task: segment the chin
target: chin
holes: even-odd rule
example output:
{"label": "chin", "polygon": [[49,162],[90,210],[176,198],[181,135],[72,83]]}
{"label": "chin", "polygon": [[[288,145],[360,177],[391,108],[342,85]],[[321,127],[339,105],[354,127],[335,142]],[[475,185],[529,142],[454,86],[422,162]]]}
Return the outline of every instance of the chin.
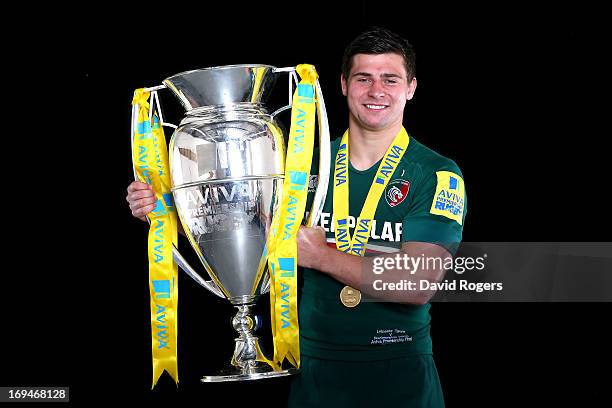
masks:
{"label": "chin", "polygon": [[361,125],[365,128],[369,130],[374,131],[384,129],[387,125],[387,123],[380,122],[366,121],[361,121]]}
{"label": "chin", "polygon": [[377,128],[381,126],[382,122],[379,120],[373,120],[367,116],[365,115],[359,115],[357,118],[361,126],[368,128]]}

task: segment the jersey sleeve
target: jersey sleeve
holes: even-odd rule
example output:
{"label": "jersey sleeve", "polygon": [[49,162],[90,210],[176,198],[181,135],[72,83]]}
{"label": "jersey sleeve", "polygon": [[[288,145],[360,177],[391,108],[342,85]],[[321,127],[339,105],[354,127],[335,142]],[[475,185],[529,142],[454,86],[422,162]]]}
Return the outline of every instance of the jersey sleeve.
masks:
{"label": "jersey sleeve", "polygon": [[454,255],[461,241],[464,222],[467,213],[465,187],[462,173],[456,164],[449,159],[448,163],[444,163],[429,169],[424,169],[423,177],[418,185],[414,187],[414,195],[412,204],[402,222],[402,242],[414,241],[434,243],[445,247],[450,253]]}

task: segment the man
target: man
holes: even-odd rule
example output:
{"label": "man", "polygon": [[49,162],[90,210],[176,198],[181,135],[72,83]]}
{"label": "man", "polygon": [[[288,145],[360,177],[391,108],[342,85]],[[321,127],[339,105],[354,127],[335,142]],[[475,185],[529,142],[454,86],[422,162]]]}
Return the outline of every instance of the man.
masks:
{"label": "man", "polygon": [[[380,252],[389,253],[388,258],[448,260],[460,241],[465,213],[465,197],[462,176],[455,163],[439,155],[405,134],[402,126],[405,103],[412,99],[416,89],[415,58],[412,48],[404,39],[384,29],[374,28],[359,35],[345,50],[341,80],[342,92],[347,98],[350,113],[348,133],[332,143],[332,177],[321,221],[324,229],[302,227],[298,235],[298,262],[305,269],[299,317],[300,327],[301,373],[292,382],[289,406],[302,407],[378,406],[386,403],[408,407],[442,407],[444,403],[440,384],[433,359],[429,325],[429,300],[434,293],[429,284],[440,281],[444,276],[443,261],[410,269],[403,264],[374,273],[374,266],[382,263]],[[386,284],[400,282],[413,289],[400,290],[384,289]],[[386,182],[384,190],[375,195],[375,185]]]}
{"label": "man", "polygon": [[[319,228],[301,227],[298,236],[298,262],[303,268],[303,285],[299,310],[301,371],[292,381],[289,405],[293,407],[366,407],[387,403],[409,407],[444,407],[442,391],[433,359],[430,334],[429,300],[435,292],[430,284],[441,281],[445,272],[443,266],[460,243],[465,212],[465,190],[461,173],[456,164],[424,146],[408,134],[402,126],[404,107],[416,91],[415,54],[407,41],[386,29],[374,28],[359,35],[345,50],[340,84],[349,106],[349,126],[345,135],[332,143],[332,166],[328,193]],[[134,182],[128,188],[128,200],[134,216],[142,218],[155,207],[153,193],[145,184]],[[429,263],[426,259],[441,261]]]}

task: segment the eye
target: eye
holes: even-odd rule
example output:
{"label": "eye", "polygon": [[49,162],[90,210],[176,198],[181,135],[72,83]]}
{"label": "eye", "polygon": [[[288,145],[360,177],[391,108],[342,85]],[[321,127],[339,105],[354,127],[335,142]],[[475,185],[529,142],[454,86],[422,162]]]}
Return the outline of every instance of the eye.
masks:
{"label": "eye", "polygon": [[359,77],[361,78],[357,78],[357,82],[362,83],[366,83],[370,82],[370,79],[366,77]]}
{"label": "eye", "polygon": [[398,81],[394,79],[386,79],[385,82],[386,84],[390,84],[391,85],[396,84]]}

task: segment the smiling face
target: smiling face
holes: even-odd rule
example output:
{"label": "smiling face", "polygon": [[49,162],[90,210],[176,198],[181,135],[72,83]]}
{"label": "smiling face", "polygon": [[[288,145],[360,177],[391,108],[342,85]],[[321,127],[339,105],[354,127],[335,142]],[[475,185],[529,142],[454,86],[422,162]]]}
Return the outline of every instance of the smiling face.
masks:
{"label": "smiling face", "polygon": [[342,92],[346,96],[351,117],[351,121],[356,121],[359,126],[370,131],[381,131],[401,127],[403,116],[403,111],[407,100],[412,99],[416,86],[416,78],[408,79],[405,64],[401,55],[393,53],[383,54],[357,54],[353,56],[353,62],[348,78],[341,77]]}

